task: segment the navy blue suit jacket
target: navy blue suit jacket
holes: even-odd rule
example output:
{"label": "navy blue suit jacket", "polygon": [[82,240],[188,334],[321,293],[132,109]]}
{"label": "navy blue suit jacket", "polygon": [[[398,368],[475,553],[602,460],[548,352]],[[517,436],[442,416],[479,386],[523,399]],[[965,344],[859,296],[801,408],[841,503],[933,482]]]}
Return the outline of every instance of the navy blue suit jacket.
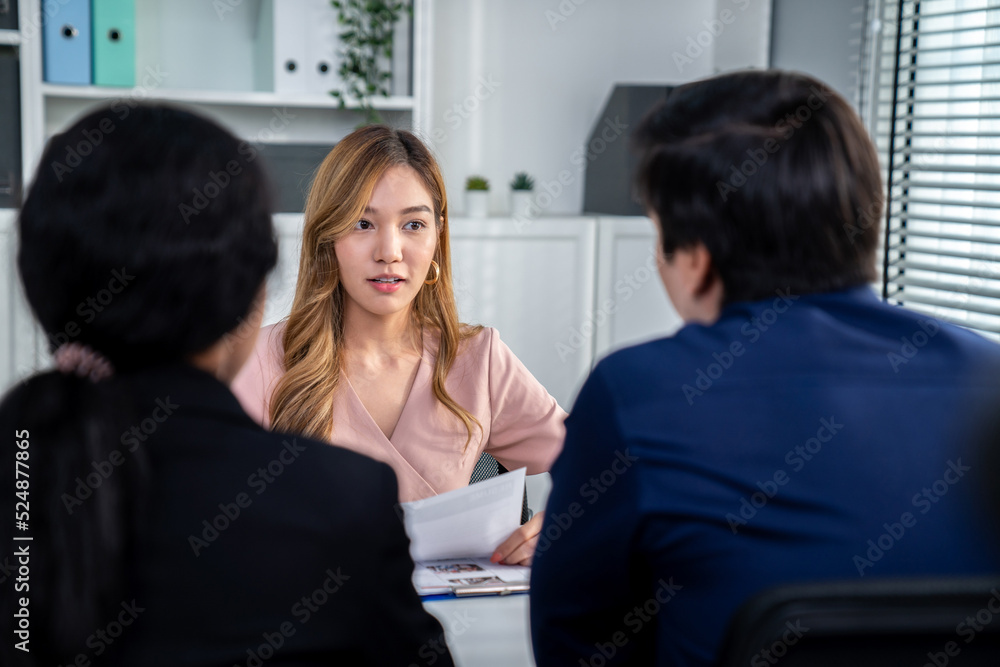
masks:
{"label": "navy blue suit jacket", "polygon": [[798,297],[783,293],[760,302],[731,304],[713,326],[687,325],[674,336],[620,351],[599,363],[581,391],[567,423],[567,444],[552,469],[553,487],[533,569],[531,609],[534,649],[539,666],[619,664],[711,665],[733,611],[752,594],[784,582],[897,575],[987,573],[1000,564],[975,513],[975,461],[968,448],[974,404],[996,393],[997,375],[984,372],[1000,362],[1000,347],[970,332],[879,301],[868,287]]}

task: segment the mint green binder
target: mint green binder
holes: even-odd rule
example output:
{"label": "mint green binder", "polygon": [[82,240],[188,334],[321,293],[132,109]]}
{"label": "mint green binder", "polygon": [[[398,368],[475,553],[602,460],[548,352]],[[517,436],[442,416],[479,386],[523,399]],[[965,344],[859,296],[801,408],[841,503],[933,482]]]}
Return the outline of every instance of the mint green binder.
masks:
{"label": "mint green binder", "polygon": [[92,0],[93,78],[93,85],[118,86],[135,86],[135,7],[134,0]]}

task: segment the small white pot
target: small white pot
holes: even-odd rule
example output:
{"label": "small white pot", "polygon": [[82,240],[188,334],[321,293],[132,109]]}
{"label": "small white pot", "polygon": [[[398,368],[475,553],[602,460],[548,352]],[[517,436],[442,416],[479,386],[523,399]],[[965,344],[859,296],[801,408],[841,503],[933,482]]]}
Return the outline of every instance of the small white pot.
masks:
{"label": "small white pot", "polygon": [[465,199],[466,215],[470,217],[479,218],[484,218],[488,217],[489,207],[489,192],[480,190],[465,190]]}
{"label": "small white pot", "polygon": [[530,190],[510,190],[510,213],[512,217],[527,218],[534,217],[535,210],[532,205],[534,193]]}

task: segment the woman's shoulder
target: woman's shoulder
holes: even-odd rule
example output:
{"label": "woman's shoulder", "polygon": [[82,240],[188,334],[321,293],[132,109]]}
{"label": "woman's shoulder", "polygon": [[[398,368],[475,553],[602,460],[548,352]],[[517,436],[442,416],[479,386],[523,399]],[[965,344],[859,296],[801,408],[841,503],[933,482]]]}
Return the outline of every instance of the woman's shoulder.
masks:
{"label": "woman's shoulder", "polygon": [[277,322],[267,325],[261,327],[258,334],[257,345],[280,349],[282,345],[282,340],[287,324],[287,318]]}
{"label": "woman's shoulder", "polygon": [[284,359],[282,338],[284,330],[284,322],[264,326],[258,330],[254,348],[232,382],[230,388],[248,414],[258,423],[266,427],[269,425],[268,408],[271,394],[275,384],[284,373]]}
{"label": "woman's shoulder", "polygon": [[[461,323],[458,330],[456,360],[468,354],[476,356],[484,350],[488,351],[494,338],[499,338],[495,329],[479,325],[473,325]],[[428,327],[423,329],[423,342],[426,354],[432,358],[437,356],[441,344],[442,332],[435,327]]]}
{"label": "woman's shoulder", "polygon": [[460,324],[460,339],[463,343],[470,346],[489,347],[495,339],[499,340],[499,332],[494,328],[480,325]]}
{"label": "woman's shoulder", "polygon": [[456,356],[456,363],[473,364],[481,364],[489,359],[499,339],[499,334],[497,330],[491,327],[462,324],[461,326]]}

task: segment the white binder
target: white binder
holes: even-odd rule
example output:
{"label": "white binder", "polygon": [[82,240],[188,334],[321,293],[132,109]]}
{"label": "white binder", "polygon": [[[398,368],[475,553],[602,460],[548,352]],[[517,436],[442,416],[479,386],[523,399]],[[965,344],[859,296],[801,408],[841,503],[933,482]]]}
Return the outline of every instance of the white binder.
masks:
{"label": "white binder", "polygon": [[[257,47],[255,51],[255,89],[280,93],[327,95],[334,90],[344,90],[338,73],[343,57],[339,33],[345,28],[338,23],[337,11],[328,0],[262,0],[257,21]],[[391,61],[383,56],[379,57],[380,66],[392,73],[390,95],[411,95],[411,19],[404,10],[394,30],[394,52]]]}
{"label": "white binder", "polygon": [[256,87],[261,90],[272,90],[277,93],[308,93],[307,54],[309,8],[314,0],[264,0],[260,6],[257,29],[256,69],[258,77]]}
{"label": "white binder", "polygon": [[337,11],[328,0],[306,0],[308,4],[306,10],[308,14],[306,31],[307,50],[306,69],[306,84],[308,92],[326,96],[334,89],[343,89],[337,71],[341,64],[339,34],[342,29],[337,20]]}

